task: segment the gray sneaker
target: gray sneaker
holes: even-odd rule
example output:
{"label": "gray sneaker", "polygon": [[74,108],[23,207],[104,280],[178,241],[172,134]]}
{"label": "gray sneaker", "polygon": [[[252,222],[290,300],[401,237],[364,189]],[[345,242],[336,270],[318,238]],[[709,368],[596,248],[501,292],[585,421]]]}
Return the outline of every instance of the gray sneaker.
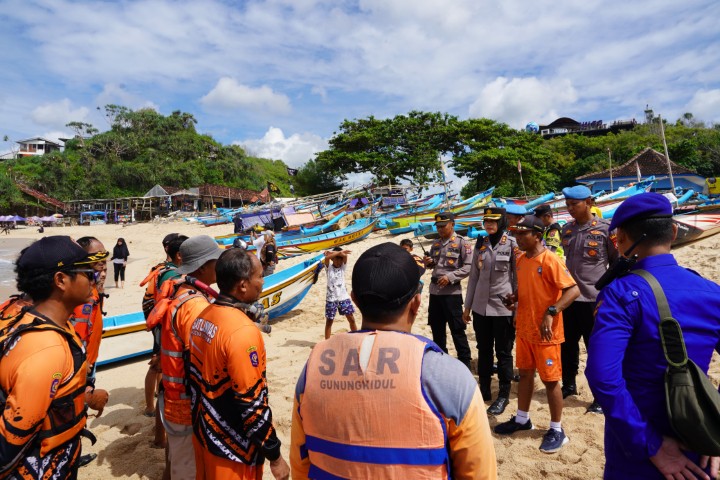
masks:
{"label": "gray sneaker", "polygon": [[565,435],[564,430],[558,431],[552,428],[550,428],[544,436],[540,449],[543,453],[554,453],[561,449],[565,444],[569,442],[569,438]]}

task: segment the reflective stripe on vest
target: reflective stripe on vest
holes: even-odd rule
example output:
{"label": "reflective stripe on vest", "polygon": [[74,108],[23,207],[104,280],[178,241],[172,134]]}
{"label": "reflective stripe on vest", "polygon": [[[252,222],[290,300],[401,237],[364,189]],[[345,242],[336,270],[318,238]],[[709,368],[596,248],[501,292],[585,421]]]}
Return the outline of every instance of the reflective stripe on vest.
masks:
{"label": "reflective stripe on vest", "polygon": [[[427,479],[448,478],[449,462],[445,421],[426,397],[422,387],[421,376],[423,357],[426,349],[438,348],[426,340],[398,332],[377,331],[337,335],[317,345],[311,353],[306,370],[305,390],[300,406],[300,412],[306,437],[306,447],[314,475],[310,478],[398,478]],[[362,351],[369,350],[369,359]],[[360,365],[367,358],[367,365]]]}

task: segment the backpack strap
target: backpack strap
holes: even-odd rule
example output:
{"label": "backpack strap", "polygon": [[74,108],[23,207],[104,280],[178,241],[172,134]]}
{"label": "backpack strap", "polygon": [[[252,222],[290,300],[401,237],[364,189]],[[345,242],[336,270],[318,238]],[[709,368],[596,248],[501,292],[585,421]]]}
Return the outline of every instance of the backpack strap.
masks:
{"label": "backpack strap", "polygon": [[670,309],[667,299],[662,287],[654,276],[650,272],[640,269],[629,272],[641,277],[648,283],[652,290],[655,297],[660,318],[659,330],[665,358],[670,367],[679,368],[685,368],[688,362],[688,357],[681,327],[677,320],[673,318]]}

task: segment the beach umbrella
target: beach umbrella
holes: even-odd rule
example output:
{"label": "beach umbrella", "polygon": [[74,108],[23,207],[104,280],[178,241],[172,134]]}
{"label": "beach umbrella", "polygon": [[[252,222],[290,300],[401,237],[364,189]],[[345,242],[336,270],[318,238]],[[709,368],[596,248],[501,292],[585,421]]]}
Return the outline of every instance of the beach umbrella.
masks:
{"label": "beach umbrella", "polygon": [[26,219],[17,215],[14,215],[7,219],[7,221],[20,222],[24,222]]}
{"label": "beach umbrella", "polygon": [[48,216],[44,217],[41,217],[40,220],[44,222],[53,222],[53,223],[58,221],[58,218],[57,218],[53,216]]}
{"label": "beach umbrella", "polygon": [[0,216],[0,222],[4,222],[9,220],[7,219],[11,217],[10,216]]}
{"label": "beach umbrella", "polygon": [[52,217],[59,218],[63,218],[63,215],[59,213],[56,213],[52,215]]}

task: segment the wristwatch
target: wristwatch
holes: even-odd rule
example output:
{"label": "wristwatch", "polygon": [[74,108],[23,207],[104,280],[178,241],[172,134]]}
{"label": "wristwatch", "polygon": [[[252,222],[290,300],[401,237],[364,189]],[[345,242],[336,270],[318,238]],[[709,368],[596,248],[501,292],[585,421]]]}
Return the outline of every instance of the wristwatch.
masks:
{"label": "wristwatch", "polygon": [[547,309],[547,313],[552,316],[556,316],[559,312],[556,306],[552,305]]}

